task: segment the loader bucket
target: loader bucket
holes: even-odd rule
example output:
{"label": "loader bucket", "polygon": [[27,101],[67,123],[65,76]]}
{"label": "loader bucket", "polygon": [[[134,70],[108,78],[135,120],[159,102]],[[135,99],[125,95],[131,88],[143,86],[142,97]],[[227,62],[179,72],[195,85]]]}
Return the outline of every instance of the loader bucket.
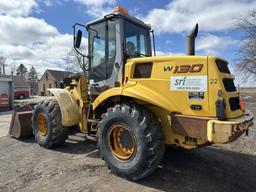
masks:
{"label": "loader bucket", "polygon": [[33,104],[27,104],[29,105],[20,106],[16,106],[13,114],[9,130],[9,134],[11,137],[18,138],[22,138],[30,136],[32,136],[32,125],[31,121],[32,115]]}

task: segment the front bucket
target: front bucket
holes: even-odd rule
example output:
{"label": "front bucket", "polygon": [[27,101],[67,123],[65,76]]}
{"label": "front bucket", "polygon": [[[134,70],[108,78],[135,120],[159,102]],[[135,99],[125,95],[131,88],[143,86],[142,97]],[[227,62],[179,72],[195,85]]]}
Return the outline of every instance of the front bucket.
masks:
{"label": "front bucket", "polygon": [[13,114],[10,126],[9,133],[10,136],[16,138],[21,138],[30,136],[33,134],[32,129],[31,121],[32,115],[32,106],[30,105],[26,105],[21,107],[19,106],[15,107],[15,110]]}

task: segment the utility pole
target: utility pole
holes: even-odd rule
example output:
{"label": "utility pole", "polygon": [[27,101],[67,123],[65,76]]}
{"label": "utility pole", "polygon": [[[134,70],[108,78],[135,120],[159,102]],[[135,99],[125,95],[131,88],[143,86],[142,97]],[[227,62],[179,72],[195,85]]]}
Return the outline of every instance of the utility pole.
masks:
{"label": "utility pole", "polygon": [[3,75],[5,75],[5,61],[3,64]]}
{"label": "utility pole", "polygon": [[0,58],[0,76],[1,74],[5,75],[5,65],[6,57],[5,59],[2,55]]}
{"label": "utility pole", "polygon": [[13,74],[14,72],[12,68],[11,73],[11,80],[12,78],[11,83],[11,95],[12,93],[11,98],[11,109],[13,109],[14,105],[14,89],[13,78]]}

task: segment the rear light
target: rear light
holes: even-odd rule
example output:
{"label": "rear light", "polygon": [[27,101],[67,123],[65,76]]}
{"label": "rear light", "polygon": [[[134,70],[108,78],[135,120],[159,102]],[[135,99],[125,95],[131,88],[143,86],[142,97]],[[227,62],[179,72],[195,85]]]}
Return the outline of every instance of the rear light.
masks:
{"label": "rear light", "polygon": [[244,113],[245,111],[245,107],[244,102],[242,96],[239,96],[239,102],[240,108]]}
{"label": "rear light", "polygon": [[218,90],[218,97],[215,103],[216,111],[216,117],[220,120],[225,120],[226,116],[225,115],[225,109],[226,105],[225,101],[222,96],[222,90]]}

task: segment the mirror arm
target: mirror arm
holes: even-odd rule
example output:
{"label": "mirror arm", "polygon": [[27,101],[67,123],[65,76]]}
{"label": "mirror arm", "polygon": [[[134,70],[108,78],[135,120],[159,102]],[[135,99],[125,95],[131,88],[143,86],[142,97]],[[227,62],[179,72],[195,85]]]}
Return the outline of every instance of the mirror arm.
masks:
{"label": "mirror arm", "polygon": [[86,28],[88,32],[88,28],[89,29],[95,32],[97,37],[98,35],[98,31],[94,29],[89,26],[86,27]]}

